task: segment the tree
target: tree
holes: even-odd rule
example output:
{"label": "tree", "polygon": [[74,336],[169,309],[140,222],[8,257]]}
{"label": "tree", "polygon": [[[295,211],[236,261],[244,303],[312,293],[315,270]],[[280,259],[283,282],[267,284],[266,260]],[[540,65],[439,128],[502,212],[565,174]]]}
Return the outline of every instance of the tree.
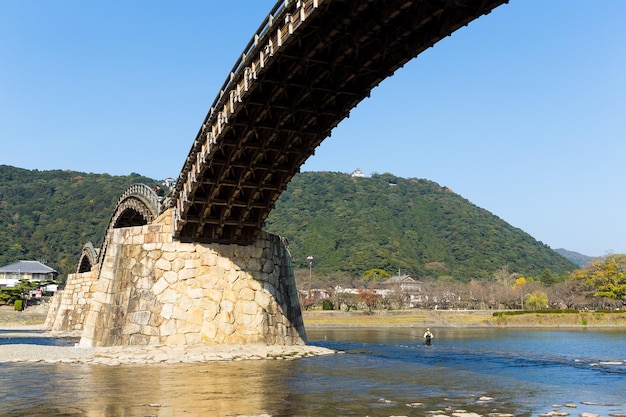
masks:
{"label": "tree", "polygon": [[552,305],[556,308],[579,309],[589,305],[589,297],[591,297],[592,293],[584,288],[585,284],[583,280],[569,278],[552,286],[548,289],[550,293],[549,298],[552,302]]}
{"label": "tree", "polygon": [[19,300],[23,301],[23,309],[25,309],[30,292],[35,288],[36,288],[37,284],[32,282],[26,278],[20,279],[15,287],[8,287],[0,289],[0,300],[4,301],[7,304],[14,304],[15,301]]}
{"label": "tree", "polygon": [[369,312],[371,312],[373,308],[377,305],[381,297],[373,291],[369,289],[359,289],[358,293],[358,297],[367,307]]}
{"label": "tree", "polygon": [[526,309],[531,309],[533,310],[545,308],[548,306],[548,299],[547,294],[541,291],[537,290],[535,292],[529,293],[524,296],[524,300]]}
{"label": "tree", "polygon": [[337,300],[337,305],[339,310],[343,306],[347,312],[357,309],[358,299],[357,295],[355,294],[344,292],[339,292],[336,294]]}
{"label": "tree", "polygon": [[552,285],[557,282],[556,281],[558,277],[550,271],[551,270],[547,268],[543,270],[543,272],[539,275],[539,279],[543,284],[548,286]]}
{"label": "tree", "polygon": [[364,274],[364,278],[368,281],[382,281],[386,279],[391,277],[391,274],[381,269],[375,268],[367,270]]}
{"label": "tree", "polygon": [[619,301],[624,306],[626,306],[626,254],[612,254],[601,260],[592,261],[591,264],[582,269],[574,271],[572,274],[573,278],[584,280],[587,286],[595,291],[593,295],[596,297],[600,297],[612,299]]}

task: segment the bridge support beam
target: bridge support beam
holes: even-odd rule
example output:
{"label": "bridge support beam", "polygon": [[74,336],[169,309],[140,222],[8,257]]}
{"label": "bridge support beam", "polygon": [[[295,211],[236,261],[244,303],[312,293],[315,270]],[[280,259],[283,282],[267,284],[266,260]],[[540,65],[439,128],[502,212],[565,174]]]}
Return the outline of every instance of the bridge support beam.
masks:
{"label": "bridge support beam", "polygon": [[[114,229],[99,271],[70,275],[65,291],[58,294],[57,308],[51,309],[47,321],[48,328],[56,330],[75,330],[82,327],[81,346],[149,345],[246,344],[254,343],[288,345],[307,343],[288,251],[279,237],[264,233],[250,246],[211,244],[183,243],[172,240],[172,213],[167,211],[149,225]],[[77,288],[83,289],[81,294],[75,292]],[[78,306],[88,305],[78,312]]]}

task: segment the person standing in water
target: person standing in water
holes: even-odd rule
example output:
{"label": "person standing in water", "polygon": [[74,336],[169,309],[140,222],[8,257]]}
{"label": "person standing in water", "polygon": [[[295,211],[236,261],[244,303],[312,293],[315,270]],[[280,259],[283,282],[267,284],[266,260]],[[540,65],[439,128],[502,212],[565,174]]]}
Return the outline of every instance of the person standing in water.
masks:
{"label": "person standing in water", "polygon": [[431,339],[434,337],[432,333],[429,328],[427,328],[423,336],[425,345],[430,346],[431,344]]}

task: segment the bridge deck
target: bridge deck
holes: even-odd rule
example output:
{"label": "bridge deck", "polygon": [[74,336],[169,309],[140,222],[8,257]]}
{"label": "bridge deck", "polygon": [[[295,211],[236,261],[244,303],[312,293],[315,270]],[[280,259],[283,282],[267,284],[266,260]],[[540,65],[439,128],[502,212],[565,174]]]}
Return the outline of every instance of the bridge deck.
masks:
{"label": "bridge deck", "polygon": [[174,197],[175,213],[175,237],[182,241],[214,242],[248,244],[257,236],[280,194],[300,167],[339,122],[382,81],[420,53],[459,28],[508,0],[431,0],[427,1],[389,0],[350,1],[309,0],[278,3],[251,42],[221,91],[199,132],[178,180]]}

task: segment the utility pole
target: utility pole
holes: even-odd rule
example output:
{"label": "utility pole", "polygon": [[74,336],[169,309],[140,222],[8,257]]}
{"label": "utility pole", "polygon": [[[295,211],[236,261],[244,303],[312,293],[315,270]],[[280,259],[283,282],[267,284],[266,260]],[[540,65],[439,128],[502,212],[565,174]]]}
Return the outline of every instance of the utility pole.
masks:
{"label": "utility pole", "polygon": [[312,265],[314,258],[313,256],[307,256],[307,258],[306,258],[309,262],[309,275],[308,296],[310,297],[311,290],[312,276]]}

